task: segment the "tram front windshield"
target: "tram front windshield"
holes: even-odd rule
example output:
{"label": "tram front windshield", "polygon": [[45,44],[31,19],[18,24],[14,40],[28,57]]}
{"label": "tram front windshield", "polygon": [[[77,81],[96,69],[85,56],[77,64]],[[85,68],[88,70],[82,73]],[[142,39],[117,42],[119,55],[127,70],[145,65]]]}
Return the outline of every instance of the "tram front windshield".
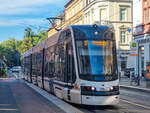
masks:
{"label": "tram front windshield", "polygon": [[[81,40],[76,40],[77,53],[78,61],[79,70],[80,78],[86,79],[89,80],[101,80],[105,81],[109,80],[113,80],[117,79],[117,67],[115,53],[115,48],[114,44],[116,42],[111,40],[105,41]],[[111,76],[111,78],[107,79],[107,78]]]}

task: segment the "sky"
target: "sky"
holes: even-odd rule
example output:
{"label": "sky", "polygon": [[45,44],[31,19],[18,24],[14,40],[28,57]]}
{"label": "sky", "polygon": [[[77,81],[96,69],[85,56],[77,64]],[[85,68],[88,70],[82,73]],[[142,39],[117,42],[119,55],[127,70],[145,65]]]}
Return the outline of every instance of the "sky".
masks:
{"label": "sky", "polygon": [[49,27],[49,21],[45,19],[48,17],[55,17],[58,13],[62,13],[64,9],[64,5],[70,0],[0,0],[0,43],[11,38],[14,38],[18,40],[22,40],[24,35],[24,30],[27,26],[28,27],[32,28],[34,32],[38,32],[40,30],[47,30]]}

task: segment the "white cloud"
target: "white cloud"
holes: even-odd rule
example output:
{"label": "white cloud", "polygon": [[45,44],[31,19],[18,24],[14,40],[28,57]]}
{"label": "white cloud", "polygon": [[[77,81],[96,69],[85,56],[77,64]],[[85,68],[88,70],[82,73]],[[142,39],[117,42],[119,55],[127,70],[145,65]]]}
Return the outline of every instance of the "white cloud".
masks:
{"label": "white cloud", "polygon": [[[58,11],[52,10],[48,10],[54,7],[55,10],[55,6],[59,5],[62,8],[66,2],[70,1],[68,0],[0,0],[0,26],[25,26],[25,24],[28,25],[47,25],[48,27],[48,21],[43,21],[43,19],[41,18],[33,18],[34,15],[32,14],[36,14],[37,17],[40,17],[41,14],[43,18],[44,17],[43,15],[45,14],[44,11],[51,12],[50,14],[57,12]],[[27,17],[23,16],[26,15],[27,15]],[[24,25],[22,24],[25,23]],[[19,18],[16,18],[17,17]]]}
{"label": "white cloud", "polygon": [[37,19],[33,18],[29,18],[27,19],[0,19],[0,26],[23,26],[36,25],[43,25],[47,24],[48,26],[48,22],[46,20],[45,22],[43,18],[35,18]]}
{"label": "white cloud", "polygon": [[39,9],[39,7],[41,7],[45,5],[50,5],[50,7],[55,5],[62,4],[62,5],[67,1],[69,0],[0,0],[0,15],[7,15],[11,14],[11,15],[15,14],[28,13],[35,11]]}
{"label": "white cloud", "polygon": [[21,7],[32,6],[36,6],[34,5],[38,6],[42,5],[56,3],[60,3],[58,2],[63,0],[2,0],[4,1],[0,1],[1,7],[2,8],[6,7],[11,8]]}

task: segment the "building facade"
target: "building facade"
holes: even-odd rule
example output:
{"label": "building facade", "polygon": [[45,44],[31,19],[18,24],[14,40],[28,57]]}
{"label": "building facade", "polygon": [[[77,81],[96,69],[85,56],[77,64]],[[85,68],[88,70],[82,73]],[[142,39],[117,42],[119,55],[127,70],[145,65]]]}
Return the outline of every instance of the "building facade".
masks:
{"label": "building facade", "polygon": [[85,6],[85,0],[70,0],[70,2],[68,2],[65,6],[65,24],[66,26],[73,25],[80,25],[84,24],[83,11],[83,10]]}
{"label": "building facade", "polygon": [[142,0],[133,0],[133,27],[137,27],[136,26],[142,23]]}
{"label": "building facade", "polygon": [[129,53],[130,47],[130,43],[132,39],[132,19],[132,0],[86,0],[85,5],[85,7],[83,11],[84,15],[84,24],[95,24],[93,23],[102,24],[106,24],[111,25],[114,27],[116,35],[116,41],[118,53],[119,63],[121,70],[125,70],[126,67],[127,57]]}
{"label": "building facade", "polygon": [[134,42],[136,43],[136,47],[135,48],[137,51],[137,55],[135,57],[135,70],[136,74],[142,76],[143,72],[146,72],[146,66],[149,61],[150,63],[150,0],[142,0],[142,13],[138,15],[141,16],[142,16],[142,24],[138,25],[135,27],[134,38]]}

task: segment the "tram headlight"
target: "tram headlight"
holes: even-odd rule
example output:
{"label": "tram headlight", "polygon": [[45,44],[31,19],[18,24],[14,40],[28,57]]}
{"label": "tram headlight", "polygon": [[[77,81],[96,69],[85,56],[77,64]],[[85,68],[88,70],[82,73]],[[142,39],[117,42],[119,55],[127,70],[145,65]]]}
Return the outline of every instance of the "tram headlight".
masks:
{"label": "tram headlight", "polygon": [[119,90],[119,86],[112,86],[111,88],[110,86],[110,91],[118,91]]}
{"label": "tram headlight", "polygon": [[96,89],[96,87],[92,86],[81,86],[82,90],[85,91],[95,91]]}
{"label": "tram headlight", "polygon": [[93,90],[96,90],[96,88],[92,86],[91,89],[91,90],[95,91]]}
{"label": "tram headlight", "polygon": [[113,87],[110,87],[110,90],[113,90]]}

